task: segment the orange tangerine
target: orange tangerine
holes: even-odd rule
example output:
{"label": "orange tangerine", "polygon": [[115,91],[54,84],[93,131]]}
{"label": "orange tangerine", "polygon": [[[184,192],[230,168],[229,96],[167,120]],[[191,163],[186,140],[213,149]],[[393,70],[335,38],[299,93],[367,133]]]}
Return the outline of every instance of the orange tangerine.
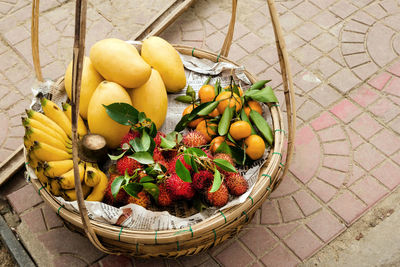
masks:
{"label": "orange tangerine", "polygon": [[247,102],[247,106],[244,107],[244,110],[247,116],[249,116],[251,110],[258,112],[261,116],[263,111],[261,106],[259,102],[252,100],[251,100]]}
{"label": "orange tangerine", "polygon": [[249,135],[245,140],[246,149],[246,153],[252,160],[256,160],[262,157],[264,153],[265,149],[265,143],[263,139],[260,136],[256,135]]}
{"label": "orange tangerine", "polygon": [[217,108],[215,108],[212,112],[208,114],[208,116],[215,117],[217,117],[219,114],[220,116],[220,114]]}
{"label": "orange tangerine", "polygon": [[209,102],[214,100],[215,96],[214,86],[207,84],[208,85],[204,85],[199,89],[198,94],[198,95],[202,104],[203,103]]}
{"label": "orange tangerine", "polygon": [[[182,116],[183,116],[192,112],[195,107],[196,109],[197,105],[189,105],[189,106],[185,108],[182,114]],[[195,120],[190,122],[188,125],[189,127],[194,128],[202,121],[205,119],[203,118],[199,118]]]}
{"label": "orange tangerine", "polygon": [[249,123],[245,121],[237,121],[233,123],[232,123],[229,130],[230,135],[234,138],[232,139],[239,140],[245,138],[251,135],[251,127]]}
{"label": "orange tangerine", "polygon": [[230,141],[226,141],[226,138],[223,136],[218,136],[213,139],[212,140],[210,144],[210,150],[212,153],[216,153],[215,152],[221,144],[222,144],[225,140],[228,145],[233,145],[231,146],[235,145],[231,142]]}
{"label": "orange tangerine", "polygon": [[218,101],[220,101],[217,107],[218,110],[220,114],[224,114],[223,113],[227,106],[232,107],[236,106],[236,112],[237,112],[241,109],[242,105],[242,103],[240,97],[236,94],[229,91],[224,91],[219,94],[216,99]]}
{"label": "orange tangerine", "polygon": [[[238,89],[240,96],[243,96],[243,89],[242,91],[241,87],[238,86]],[[232,90],[230,89],[230,85],[227,86],[222,89],[226,90],[230,90],[228,91]]]}
{"label": "orange tangerine", "polygon": [[209,120],[202,120],[201,123],[200,121],[196,127],[196,130],[204,135],[207,141],[208,142],[210,142],[212,140],[212,136],[216,135],[217,126],[218,125],[214,123],[210,123]]}

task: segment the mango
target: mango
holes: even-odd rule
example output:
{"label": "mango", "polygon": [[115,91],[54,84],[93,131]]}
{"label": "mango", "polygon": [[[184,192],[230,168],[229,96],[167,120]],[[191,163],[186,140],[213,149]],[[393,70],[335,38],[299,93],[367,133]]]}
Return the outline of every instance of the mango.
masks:
{"label": "mango", "polygon": [[137,88],[132,89],[130,93],[132,104],[137,110],[145,113],[147,117],[151,119],[155,124],[158,130],[162,126],[167,114],[168,102],[166,89],[162,79],[158,71],[154,69],[152,69],[151,75],[148,81],[143,85]]}
{"label": "mango", "polygon": [[[92,63],[89,57],[85,56],[83,62],[82,74],[80,96],[80,102],[79,113],[83,119],[87,119],[87,115],[89,102],[93,93],[99,84],[104,80],[102,76],[97,72]],[[72,60],[68,66],[65,75],[64,79],[65,87],[69,99],[71,99],[72,75]]]}
{"label": "mango", "polygon": [[100,40],[92,46],[90,50],[90,58],[95,68],[106,80],[117,83],[126,88],[136,88],[144,84],[150,76],[151,72],[151,68],[141,57],[135,47],[121,40],[113,38]]}
{"label": "mango", "polygon": [[107,105],[118,102],[132,104],[130,97],[126,90],[123,87],[116,83],[107,81],[102,81],[93,94],[89,103],[88,118],[88,125],[91,133],[100,134],[106,139],[107,145],[111,149],[118,147],[123,136],[129,132],[130,127],[118,123],[111,119],[107,113],[105,108],[103,105]]}
{"label": "mango", "polygon": [[166,87],[167,91],[171,93],[175,93],[181,91],[185,87],[186,83],[186,78],[182,61],[178,53],[174,47],[166,41],[159,37],[153,36],[143,41],[141,52],[141,55],[146,62],[159,72],[163,80]]}

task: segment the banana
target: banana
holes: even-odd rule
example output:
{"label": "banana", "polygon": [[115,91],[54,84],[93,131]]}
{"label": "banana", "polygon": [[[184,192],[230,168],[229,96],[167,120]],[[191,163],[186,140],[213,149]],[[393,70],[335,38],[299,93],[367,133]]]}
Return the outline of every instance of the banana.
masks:
{"label": "banana", "polygon": [[61,196],[62,192],[61,191],[61,187],[58,181],[59,180],[53,179],[51,179],[50,182],[50,192],[55,196]]}
{"label": "banana", "polygon": [[24,136],[23,139],[24,145],[27,150],[30,150],[31,146],[32,148],[33,143],[28,137]]}
{"label": "banana", "polygon": [[100,182],[94,187],[92,193],[85,199],[88,201],[102,201],[108,184],[108,179],[107,177],[102,171],[98,170],[98,174],[100,175]]}
{"label": "banana", "polygon": [[59,125],[70,138],[72,136],[72,132],[71,123],[68,118],[56,104],[50,100],[46,99],[47,98],[42,98],[41,101],[41,105],[44,113],[47,117],[51,119]]}
{"label": "banana", "polygon": [[[78,112],[78,120],[77,131],[79,136],[81,137],[85,136],[88,132],[85,124]],[[62,105],[64,113],[68,118],[71,123],[72,121],[72,109],[71,105],[67,103],[63,103]]]}
{"label": "banana", "polygon": [[44,162],[43,165],[45,175],[46,175],[51,178],[55,178],[56,176],[60,176],[73,168],[73,161],[69,159],[65,160],[55,161]]}
{"label": "banana", "polygon": [[44,175],[43,170],[43,169],[39,164],[34,170],[36,175],[42,184],[43,185],[45,186],[50,183],[49,182],[48,178]]}
{"label": "banana", "polygon": [[40,122],[41,123],[49,128],[54,129],[52,130],[58,133],[58,134],[62,136],[62,137],[67,143],[71,143],[71,141],[69,137],[65,131],[54,121],[45,115],[41,113],[31,110],[26,110],[26,113],[29,119],[33,119]]}
{"label": "banana", "polygon": [[38,166],[38,160],[34,154],[30,149],[27,154],[27,161],[28,165],[34,169]]}
{"label": "banana", "polygon": [[71,148],[67,148],[64,143],[48,134],[47,133],[35,128],[28,126],[26,127],[25,128],[25,137],[31,141],[33,144],[33,141],[37,141],[48,144],[49,145],[65,151],[69,153],[73,153]]}
{"label": "banana", "polygon": [[[72,169],[67,172],[59,176],[56,176],[56,177],[59,181],[62,188],[65,189],[72,189],[75,187],[74,176],[74,170]],[[86,163],[82,162],[80,163],[79,164],[79,169],[80,181],[82,182],[84,178],[85,170],[85,164]]]}
{"label": "banana", "polygon": [[97,185],[100,182],[101,178],[100,174],[98,172],[99,170],[97,164],[87,163],[85,173],[86,171],[85,178],[85,184],[86,184],[91,187],[93,187]]}
{"label": "banana", "polygon": [[[62,191],[62,195],[65,200],[69,201],[73,201],[77,200],[77,196],[75,190],[76,189],[68,189],[70,190],[66,190]],[[82,184],[82,191],[84,198],[86,198],[90,192],[92,188],[85,184]]]}
{"label": "banana", "polygon": [[72,155],[63,150],[56,148],[45,143],[34,141],[33,143],[32,150],[37,158],[42,161],[54,161],[70,159],[72,158]]}

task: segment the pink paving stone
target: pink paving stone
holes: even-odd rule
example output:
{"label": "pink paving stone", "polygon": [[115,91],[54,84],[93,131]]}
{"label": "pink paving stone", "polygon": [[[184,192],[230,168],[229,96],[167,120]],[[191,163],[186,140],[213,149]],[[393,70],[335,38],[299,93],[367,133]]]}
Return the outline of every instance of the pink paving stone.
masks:
{"label": "pink paving stone", "polygon": [[395,119],[389,123],[389,125],[392,129],[398,133],[400,133],[400,117],[399,117]]}
{"label": "pink paving stone", "polygon": [[307,216],[308,216],[316,211],[321,208],[321,205],[307,192],[303,190],[300,191],[295,193],[293,196],[295,200],[306,217]]}
{"label": "pink paving stone", "polygon": [[344,183],[347,187],[351,186],[352,184],[365,174],[365,171],[363,169],[356,165],[353,165],[353,167],[352,172],[348,181]]}
{"label": "pink paving stone", "polygon": [[321,157],[320,152],[320,145],[318,140],[316,136],[309,126],[307,126],[298,130],[296,134],[295,143],[295,154],[292,162],[290,167],[290,171],[300,180],[304,183],[307,183],[314,175],[319,166]]}
{"label": "pink paving stone", "polygon": [[254,55],[247,55],[242,63],[245,67],[250,73],[257,74],[265,70],[265,69],[270,66],[262,59],[258,56]]}
{"label": "pink paving stone", "polygon": [[41,197],[39,196],[37,191],[34,189],[32,185],[28,184],[22,188],[8,195],[7,194],[7,198],[13,208],[18,214],[26,210],[27,209],[35,206],[43,201]]}
{"label": "pink paving stone", "polygon": [[380,130],[382,129],[382,126],[368,114],[364,113],[350,123],[350,127],[360,134],[360,135],[366,139],[368,139],[371,137]]}
{"label": "pink paving stone", "polygon": [[248,263],[253,261],[253,259],[249,254],[249,253],[244,250],[244,249],[237,241],[232,243],[229,247],[225,248],[222,252],[217,255],[216,258],[219,262],[225,266],[235,266],[239,267],[247,265]]}
{"label": "pink paving stone", "polygon": [[297,116],[305,121],[307,121],[316,115],[320,114],[322,111],[321,106],[316,103],[313,101],[307,101],[298,109],[297,114]]}
{"label": "pink paving stone", "polygon": [[366,176],[368,177],[363,178],[352,186],[351,187],[350,189],[360,198],[370,206],[374,204],[379,200],[385,195],[389,192],[389,191],[380,184],[373,178],[370,176]]}
{"label": "pink paving stone", "polygon": [[103,267],[122,266],[126,266],[129,267],[129,266],[133,266],[131,258],[126,257],[126,256],[109,255],[107,256],[98,262],[102,265],[99,265]]}
{"label": "pink paving stone", "polygon": [[329,241],[344,229],[345,227],[340,221],[326,210],[324,209],[312,218],[307,224],[307,226],[325,242]]}
{"label": "pink paving stone", "polygon": [[285,240],[285,242],[288,246],[289,248],[293,250],[296,255],[301,259],[303,260],[310,256],[320,248],[323,244],[318,238],[303,226],[301,226],[290,236]]}
{"label": "pink paving stone", "polygon": [[312,122],[311,121],[311,126],[315,129],[313,130],[319,131],[319,130],[327,128],[338,123],[336,121],[328,112],[323,112],[319,117]]}
{"label": "pink paving stone", "polygon": [[253,253],[258,257],[260,256],[273,247],[277,241],[273,238],[273,236],[266,228],[262,226],[257,226],[259,227],[254,227],[250,229],[246,229],[243,234],[244,235],[241,235],[240,239],[250,250]]}
{"label": "pink paving stone", "polygon": [[335,169],[340,171],[347,172],[349,168],[349,158],[344,156],[333,156],[329,155],[324,157],[323,166]]}
{"label": "pink paving stone", "polygon": [[340,216],[340,217],[344,219],[347,225],[351,223],[367,209],[367,206],[357,199],[350,193],[346,191],[328,205]]}
{"label": "pink paving stone", "polygon": [[360,114],[362,111],[347,99],[343,99],[343,100],[333,107],[330,111],[334,114],[340,119],[344,122],[346,123],[350,122],[353,118]]}
{"label": "pink paving stone", "polygon": [[265,44],[265,41],[253,33],[249,33],[236,42],[247,51],[250,53],[254,52],[257,49],[261,47]]}
{"label": "pink paving stone", "polygon": [[384,129],[384,130],[380,132],[371,139],[371,143],[373,144],[380,150],[387,155],[390,155],[397,151],[400,147],[400,140],[399,136],[386,129]]}
{"label": "pink paving stone", "polygon": [[294,181],[294,177],[290,174],[288,174],[282,181],[277,189],[272,192],[270,196],[270,198],[276,198],[284,196],[289,195],[296,191],[300,188],[298,184]]}
{"label": "pink paving stone", "polygon": [[353,74],[350,70],[345,68],[341,70],[332,76],[330,79],[331,84],[340,91],[344,93],[348,92],[349,91],[354,87],[361,82],[361,80]]}
{"label": "pink paving stone", "polygon": [[242,48],[235,43],[233,44],[232,44],[228,58],[234,61],[238,61],[244,57],[248,55],[248,53]]}
{"label": "pink paving stone", "polygon": [[281,239],[284,239],[291,233],[301,224],[297,222],[293,222],[295,223],[280,224],[276,225],[272,225],[268,226],[272,232],[276,235]]}
{"label": "pink paving stone", "polygon": [[265,265],[269,267],[293,267],[297,266],[300,262],[298,258],[289,251],[285,246],[281,245],[279,245],[270,252],[264,256],[261,260],[264,264]]}
{"label": "pink paving stone", "polygon": [[55,228],[62,227],[64,224],[62,219],[58,216],[56,212],[51,209],[48,205],[43,205],[45,206],[42,206],[43,217],[44,217],[48,230]]}
{"label": "pink paving stone", "polygon": [[221,44],[223,44],[223,41],[225,37],[222,33],[218,32],[217,32],[213,34],[206,39],[205,43],[209,49],[210,48],[213,51],[217,51],[221,48]]}
{"label": "pink paving stone", "polygon": [[330,169],[322,167],[318,175],[318,178],[338,188],[340,188],[342,185],[346,177],[346,173]]}
{"label": "pink paving stone", "polygon": [[320,199],[326,203],[332,199],[332,197],[336,194],[337,190],[337,189],[330,185],[318,179],[314,179],[308,186],[310,190],[311,189]]}
{"label": "pink paving stone", "polygon": [[278,60],[278,55],[276,51],[276,47],[273,45],[267,46],[269,47],[264,48],[257,53],[259,56],[269,64],[271,65],[275,64]]}
{"label": "pink paving stone", "polygon": [[274,224],[282,222],[279,214],[279,209],[276,201],[268,200],[262,204],[261,210],[261,214],[260,223],[263,224]]}
{"label": "pink paving stone", "polygon": [[400,61],[397,62],[391,66],[391,67],[387,70],[393,74],[398,75],[396,76],[400,76]]}
{"label": "pink paving stone", "polygon": [[350,151],[350,144],[346,141],[339,141],[337,142],[325,143],[323,144],[324,154],[337,155],[349,155]]}
{"label": "pink paving stone", "polygon": [[397,117],[400,112],[399,108],[394,104],[393,103],[393,102],[386,98],[381,98],[375,103],[370,106],[369,109],[372,113],[381,119],[386,122],[391,120],[396,117]]}
{"label": "pink paving stone", "polygon": [[34,233],[42,232],[47,230],[40,207],[37,207],[31,211],[21,216],[21,220],[25,223],[31,232]]}
{"label": "pink paving stone", "polygon": [[360,137],[361,136],[352,130],[353,129],[347,128],[347,133],[348,133],[351,144],[351,145],[353,149],[357,147],[361,144],[364,143],[364,140]]}
{"label": "pink paving stone", "polygon": [[72,266],[77,267],[82,267],[87,266],[87,263],[81,259],[74,257],[74,255],[63,254],[56,256],[53,260],[53,266],[62,267],[68,267]]}
{"label": "pink paving stone", "polygon": [[383,164],[377,168],[372,171],[371,174],[380,181],[391,190],[395,188],[396,186],[400,184],[400,174],[399,176],[400,171],[400,167],[392,162],[388,161]]}
{"label": "pink paving stone", "polygon": [[354,160],[360,165],[364,168],[369,171],[370,170],[385,159],[385,157],[382,153],[378,151],[371,145],[367,143],[365,143],[355,150],[354,155]]}
{"label": "pink paving stone", "polygon": [[289,198],[279,199],[278,201],[284,222],[288,222],[299,219],[303,217],[302,213],[298,207],[295,201],[290,197]]}
{"label": "pink paving stone", "polygon": [[376,99],[380,97],[374,92],[367,87],[365,86],[363,86],[361,87],[350,94],[350,97],[356,102],[362,106],[365,107],[367,106],[376,100]]}
{"label": "pink paving stone", "polygon": [[368,84],[369,84],[375,88],[379,90],[382,90],[384,86],[385,86],[392,76],[388,73],[387,72],[383,72],[375,77],[369,81],[368,80]]}
{"label": "pink paving stone", "polygon": [[1,124],[0,131],[0,144],[2,144],[7,137],[8,127],[9,122],[8,117],[4,113],[0,113],[0,126]]}

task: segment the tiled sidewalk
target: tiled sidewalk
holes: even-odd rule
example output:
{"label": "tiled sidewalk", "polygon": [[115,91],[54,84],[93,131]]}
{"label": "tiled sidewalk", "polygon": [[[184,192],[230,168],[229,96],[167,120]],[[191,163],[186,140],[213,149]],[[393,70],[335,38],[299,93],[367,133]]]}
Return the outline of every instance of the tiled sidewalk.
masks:
{"label": "tiled sidewalk", "polygon": [[[102,255],[94,250],[85,239],[66,230],[57,216],[46,207],[36,195],[27,202],[22,198],[33,189],[28,185],[7,197],[23,221],[17,230],[35,259],[41,263],[40,253],[45,253],[49,260],[58,266],[65,264],[106,266],[118,263],[139,266],[159,265],[210,266],[293,266],[309,257],[345,230],[377,202],[392,192],[400,183],[400,120],[398,116],[400,103],[400,8],[397,0],[286,0],[276,2],[290,55],[296,92],[297,120],[296,150],[290,173],[257,213],[252,221],[239,236],[200,255],[173,260],[146,260]],[[5,28],[4,23],[10,21],[17,26],[6,30],[2,37],[7,43],[0,44],[0,85],[0,92],[7,96],[0,101],[0,121],[9,124],[8,132],[0,128],[0,155],[6,156],[21,140],[16,138],[22,135],[19,117],[29,100],[28,85],[32,78],[28,33],[29,23],[25,20],[31,16],[21,9],[13,14],[11,10],[0,22],[0,28]],[[279,92],[281,81],[273,34],[265,1],[239,1],[238,18],[233,44],[229,57],[245,66],[260,78],[272,79],[273,86]],[[221,47],[229,20],[230,0],[214,1],[199,0],[161,35],[171,42],[184,44],[217,52]],[[70,27],[72,20],[72,2],[54,4],[43,15],[43,54],[44,74],[54,79],[63,73],[72,45]],[[127,27],[122,18],[118,18],[104,0],[91,9],[88,34],[93,36],[89,43],[107,36],[115,36],[126,39],[136,29]],[[60,240],[60,234],[66,234],[67,238]],[[78,244],[89,244],[80,250]],[[50,28],[59,33],[50,34]],[[34,247],[41,247],[41,252],[36,251]],[[36,242],[28,243],[36,238]]]}

